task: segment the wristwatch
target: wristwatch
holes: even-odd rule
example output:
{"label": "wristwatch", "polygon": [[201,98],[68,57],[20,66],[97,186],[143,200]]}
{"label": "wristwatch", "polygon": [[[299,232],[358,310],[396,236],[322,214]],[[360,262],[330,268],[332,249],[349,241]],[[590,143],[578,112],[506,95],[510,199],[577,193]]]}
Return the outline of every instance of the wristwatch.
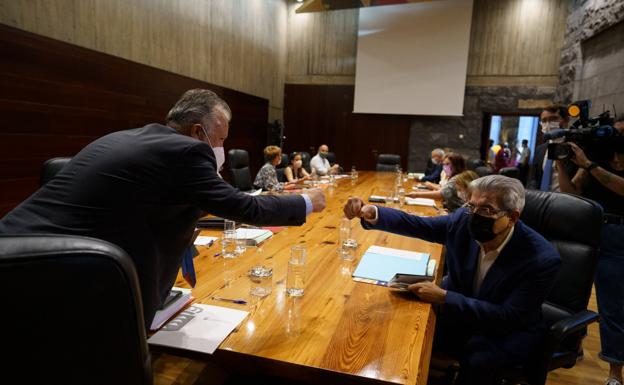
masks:
{"label": "wristwatch", "polygon": [[600,166],[595,162],[591,162],[589,166],[583,168],[589,173],[594,169]]}

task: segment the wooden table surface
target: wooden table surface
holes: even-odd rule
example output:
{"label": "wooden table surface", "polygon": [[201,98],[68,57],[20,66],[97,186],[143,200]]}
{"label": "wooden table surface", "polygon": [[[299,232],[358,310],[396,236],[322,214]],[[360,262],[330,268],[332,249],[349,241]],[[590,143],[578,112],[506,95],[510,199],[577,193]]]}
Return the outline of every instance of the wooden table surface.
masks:
{"label": "wooden table surface", "polygon": [[[384,287],[352,281],[351,275],[365,250],[372,244],[429,253],[440,262],[442,246],[415,239],[377,231],[364,230],[357,219],[352,221],[352,235],[358,242],[355,261],[345,262],[337,252],[342,207],[350,195],[366,199],[375,189],[392,188],[395,173],[360,172],[356,182],[346,179],[337,180],[337,187],[326,189],[327,207],[323,212],[310,214],[304,226],[286,228],[263,243],[261,249],[252,248],[236,259],[226,260],[214,255],[220,252],[220,241],[210,247],[198,247],[200,255],[195,258],[197,284],[193,291],[195,302],[246,310],[251,313],[211,356],[165,349],[166,352],[208,360],[235,370],[245,370],[315,383],[426,384],[435,322],[435,315],[430,305],[419,301],[409,294],[398,294]],[[305,295],[299,298],[288,297],[285,292],[287,265],[291,245],[303,244],[307,248]],[[273,293],[262,299],[249,295],[250,283],[247,273],[250,267],[260,262],[273,267]],[[246,306],[211,300],[214,295],[229,298],[243,298],[249,302]],[[422,215],[437,215],[433,208],[410,206],[402,209]],[[175,285],[188,287],[180,275]],[[219,236],[220,232],[205,231],[201,235]],[[412,187],[412,180],[405,184],[406,190]],[[151,347],[159,352],[163,348]]]}

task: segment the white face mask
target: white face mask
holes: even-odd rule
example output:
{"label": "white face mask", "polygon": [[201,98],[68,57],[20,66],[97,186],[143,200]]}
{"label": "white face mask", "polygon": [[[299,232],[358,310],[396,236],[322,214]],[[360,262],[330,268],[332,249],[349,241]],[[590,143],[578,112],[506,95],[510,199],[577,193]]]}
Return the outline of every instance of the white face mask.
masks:
{"label": "white face mask", "polygon": [[542,133],[547,133],[551,131],[552,130],[561,128],[560,127],[559,122],[555,122],[551,121],[552,122],[541,122],[541,127]]}
{"label": "white face mask", "polygon": [[433,165],[438,165],[439,163],[438,159],[434,158],[431,158],[431,161]]}
{"label": "white face mask", "polygon": [[205,130],[202,125],[202,129],[214,153],[216,161],[217,166],[216,170],[218,175],[221,177],[220,172],[219,172],[225,162],[224,147],[213,147],[209,138]]}
{"label": "white face mask", "polygon": [[297,168],[301,168],[302,166],[302,160],[298,160],[294,162],[294,167]]}

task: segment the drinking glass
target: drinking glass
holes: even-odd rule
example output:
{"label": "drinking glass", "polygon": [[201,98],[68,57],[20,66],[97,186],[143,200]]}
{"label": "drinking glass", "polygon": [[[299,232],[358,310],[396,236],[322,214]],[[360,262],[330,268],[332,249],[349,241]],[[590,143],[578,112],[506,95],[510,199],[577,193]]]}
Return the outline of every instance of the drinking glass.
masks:
{"label": "drinking glass", "polygon": [[291,254],[288,263],[286,290],[288,295],[294,297],[300,297],[304,295],[305,275],[305,268],[306,248],[302,245],[297,245],[292,247],[291,248]]}
{"label": "drinking glass", "polygon": [[235,258],[238,256],[238,252],[236,231],[228,230],[223,232],[223,235],[221,240],[222,244],[222,256],[227,259],[231,258]]}

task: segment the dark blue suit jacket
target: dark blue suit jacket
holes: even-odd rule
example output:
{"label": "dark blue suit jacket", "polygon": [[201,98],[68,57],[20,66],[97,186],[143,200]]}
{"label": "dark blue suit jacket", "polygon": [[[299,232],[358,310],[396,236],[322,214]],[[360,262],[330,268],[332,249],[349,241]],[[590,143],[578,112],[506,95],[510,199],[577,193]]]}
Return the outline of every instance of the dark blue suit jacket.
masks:
{"label": "dark blue suit jacket", "polygon": [[491,267],[484,279],[479,290],[475,293],[473,289],[479,254],[479,246],[468,232],[468,216],[466,209],[459,209],[450,216],[430,217],[419,217],[397,210],[379,207],[379,218],[375,227],[362,220],[363,227],[383,230],[402,235],[420,238],[427,241],[445,245],[448,275],[443,285],[447,292],[444,308],[445,316],[453,317],[466,327],[483,334],[505,335],[515,331],[538,331],[541,327],[541,306],[552,286],[561,262],[558,252],[546,239],[520,221],[515,226],[514,232],[510,240]]}
{"label": "dark blue suit jacket", "polygon": [[128,253],[136,266],[141,288],[146,326],[150,325],[156,311],[161,305],[175,280],[182,255],[189,244],[197,221],[206,212],[226,218],[247,223],[281,225],[299,225],[305,222],[306,204],[301,196],[249,196],[232,187],[217,175],[215,156],[210,146],[203,142],[181,134],[172,128],[157,124],[151,124],[141,128],[115,132],[98,139],[81,150],[58,175],[0,220],[0,234],[39,233],[65,234],[95,237],[118,245]]}

